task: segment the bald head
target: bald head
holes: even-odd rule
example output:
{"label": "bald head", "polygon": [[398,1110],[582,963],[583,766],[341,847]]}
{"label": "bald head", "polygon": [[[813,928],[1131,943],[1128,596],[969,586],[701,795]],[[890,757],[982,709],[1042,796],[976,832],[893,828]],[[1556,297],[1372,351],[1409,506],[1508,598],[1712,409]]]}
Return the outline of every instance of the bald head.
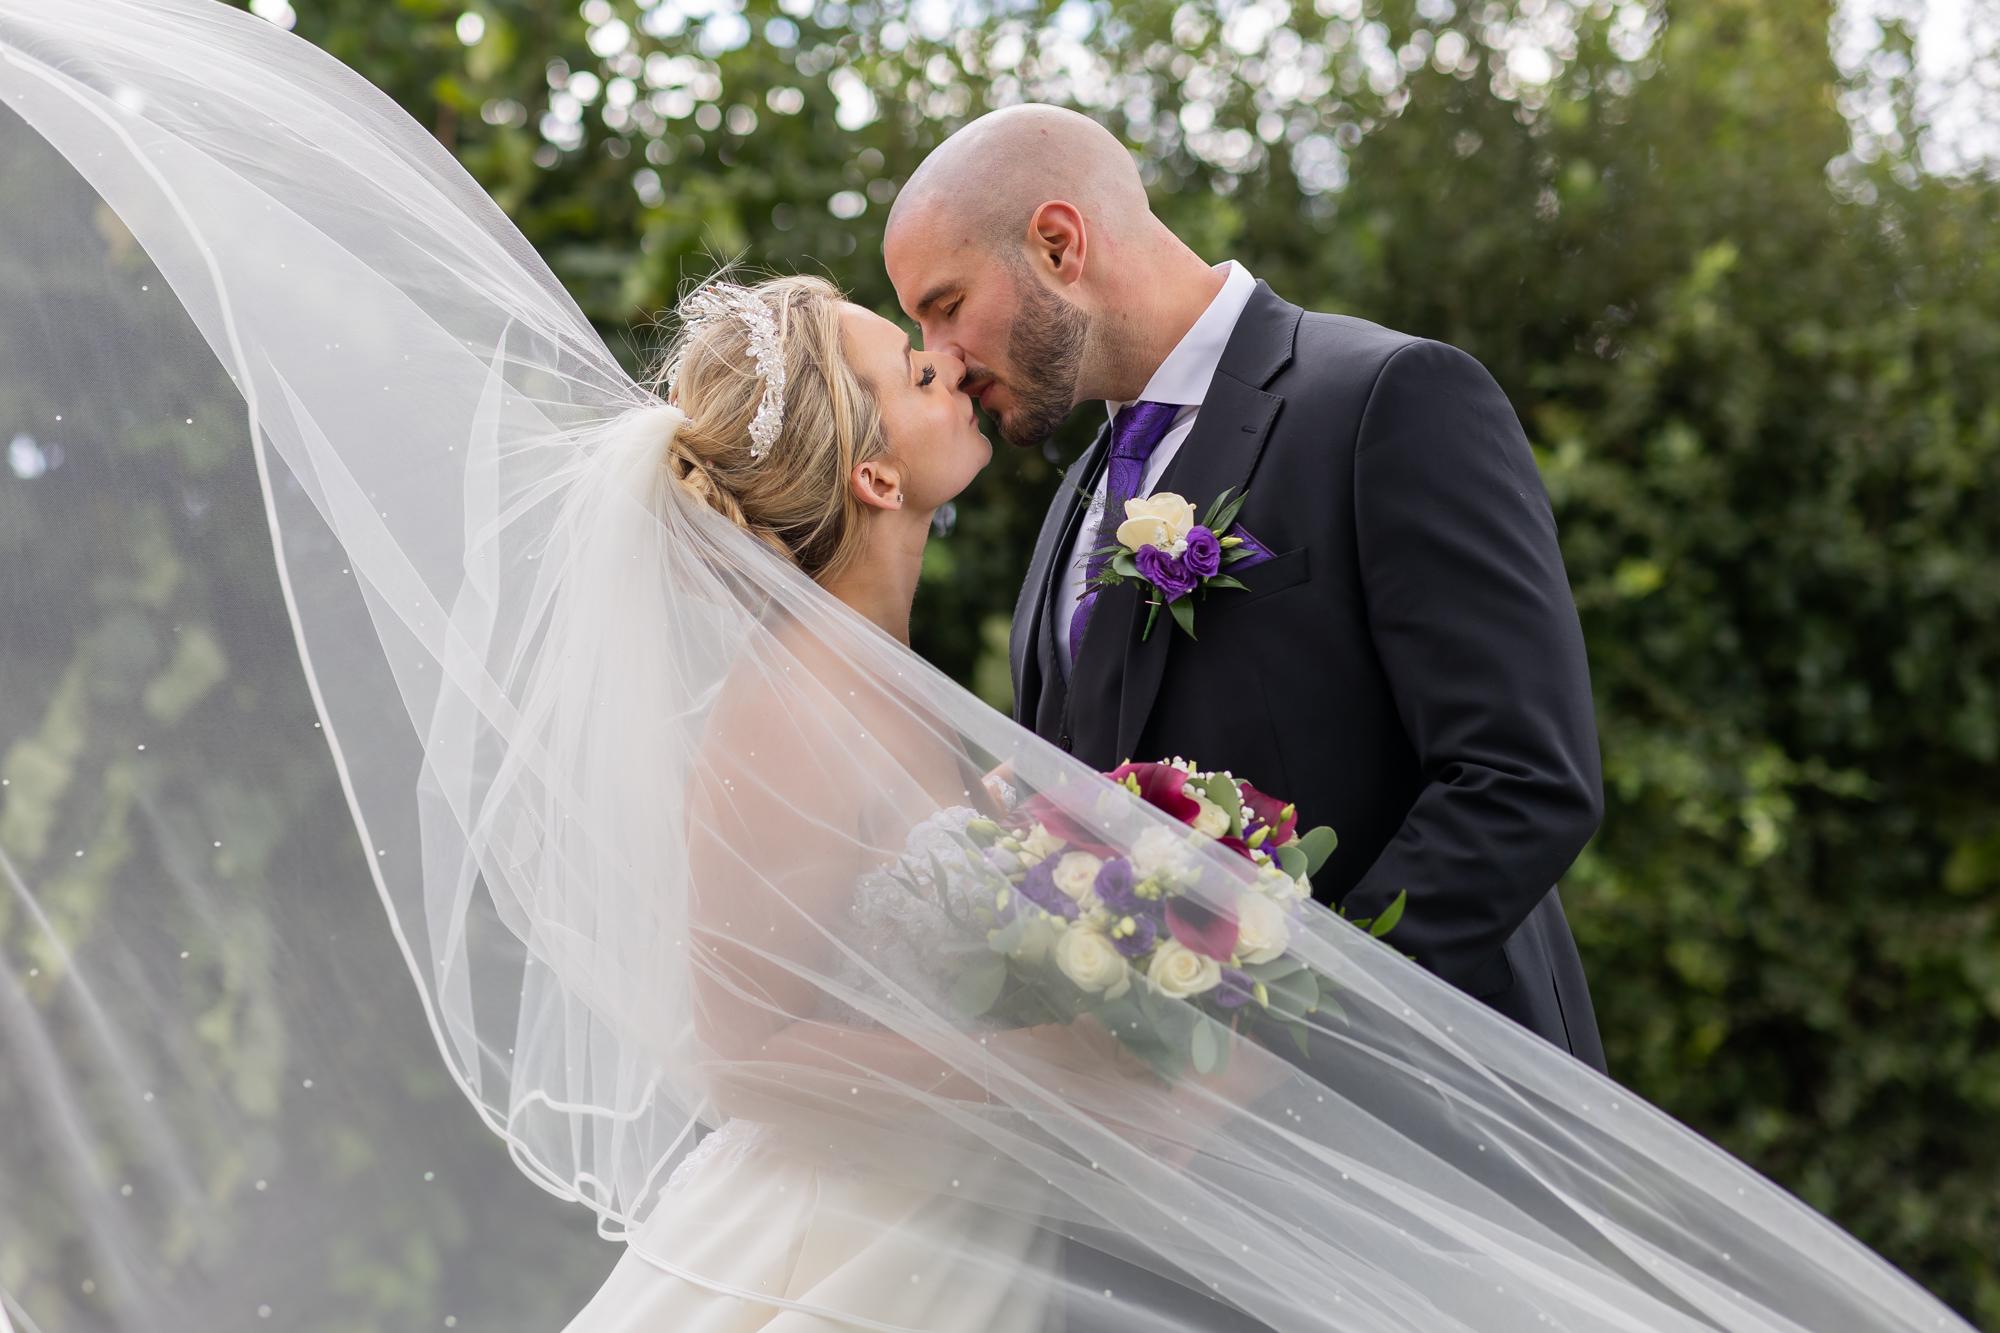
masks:
{"label": "bald head", "polygon": [[978,118],[954,134],[928,156],[898,194],[887,224],[890,234],[908,227],[951,230],[987,246],[1021,244],[1032,214],[1045,202],[1058,199],[1076,207],[1099,237],[1113,242],[1152,221],[1148,200],[1133,157],[1111,132],[1082,114],[1055,106],[1031,104],[1000,109]]}
{"label": "bald head", "polygon": [[1084,115],[1048,105],[1024,105],[986,114],[947,139],[920,166],[897,196],[884,237],[884,263],[904,311],[921,327],[925,348],[950,352],[966,367],[962,384],[1014,444],[1040,444],[1082,400],[1135,398],[1158,363],[1213,296],[1222,279],[1153,216],[1136,163],[1117,137]]}

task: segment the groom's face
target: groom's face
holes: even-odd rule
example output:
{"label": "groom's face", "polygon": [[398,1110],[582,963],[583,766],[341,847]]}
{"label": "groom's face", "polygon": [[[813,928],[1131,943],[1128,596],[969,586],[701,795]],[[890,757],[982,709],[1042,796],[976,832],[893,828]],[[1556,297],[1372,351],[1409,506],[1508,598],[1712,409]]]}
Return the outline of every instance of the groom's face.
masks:
{"label": "groom's face", "polygon": [[1034,447],[1044,443],[1075,407],[1089,324],[1086,313],[1038,276],[1025,255],[998,255],[936,243],[936,236],[901,236],[885,248],[885,262],[903,308],[921,328],[925,350],[944,352],[966,364],[964,388],[994,420],[1002,437],[1015,446]]}

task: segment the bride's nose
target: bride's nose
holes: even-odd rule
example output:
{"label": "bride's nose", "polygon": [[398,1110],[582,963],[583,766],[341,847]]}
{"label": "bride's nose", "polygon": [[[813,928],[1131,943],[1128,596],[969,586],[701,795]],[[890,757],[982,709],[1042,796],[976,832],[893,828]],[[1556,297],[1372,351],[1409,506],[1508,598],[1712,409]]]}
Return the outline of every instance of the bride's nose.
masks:
{"label": "bride's nose", "polygon": [[964,361],[959,357],[947,351],[939,351],[931,353],[938,378],[955,392],[962,392],[962,382],[965,377],[966,370]]}

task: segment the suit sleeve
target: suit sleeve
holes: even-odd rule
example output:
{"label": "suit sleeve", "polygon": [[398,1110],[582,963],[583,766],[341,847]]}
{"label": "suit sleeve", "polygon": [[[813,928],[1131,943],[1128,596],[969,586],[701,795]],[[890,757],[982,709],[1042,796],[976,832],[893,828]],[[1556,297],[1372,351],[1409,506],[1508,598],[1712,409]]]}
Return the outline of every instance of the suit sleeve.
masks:
{"label": "suit sleeve", "polygon": [[1476,359],[1443,344],[1419,341],[1396,352],[1383,367],[1361,422],[1354,463],[1358,553],[1369,624],[1404,728],[1418,755],[1424,787],[1398,831],[1346,900],[1351,917],[1374,915],[1406,889],[1409,903],[1392,941],[1446,980],[1479,993],[1505,974],[1499,950],[1571,864],[1597,828],[1602,808],[1601,776],[1584,644],[1548,501],[1522,428],[1502,391]]}

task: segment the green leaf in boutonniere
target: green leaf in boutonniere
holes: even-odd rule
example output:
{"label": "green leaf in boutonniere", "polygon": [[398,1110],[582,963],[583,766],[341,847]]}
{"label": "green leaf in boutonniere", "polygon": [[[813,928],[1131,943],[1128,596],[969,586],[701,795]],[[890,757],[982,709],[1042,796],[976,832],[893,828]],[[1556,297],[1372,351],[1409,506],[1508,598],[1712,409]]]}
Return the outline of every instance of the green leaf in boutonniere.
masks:
{"label": "green leaf in boutonniere", "polygon": [[1178,625],[1192,639],[1196,638],[1193,626],[1194,611],[1190,599],[1184,596],[1168,603],[1168,608]]}
{"label": "green leaf in boutonniere", "polygon": [[1206,589],[1238,589],[1247,590],[1247,586],[1235,577],[1224,574],[1217,574],[1206,580],[1203,585]]}
{"label": "green leaf in boutonniere", "polygon": [[1140,576],[1133,553],[1122,550],[1113,559],[1110,566],[1111,573],[1126,578],[1136,578]]}
{"label": "green leaf in boutonniere", "polygon": [[1224,490],[1212,501],[1201,524],[1219,533],[1219,525],[1214,521],[1221,513],[1228,500],[1229,496],[1234,488]]}
{"label": "green leaf in boutonniere", "polygon": [[[1206,526],[1219,537],[1230,529],[1248,497],[1244,495],[1237,498],[1221,508]],[[1222,497],[1217,497],[1220,504]]]}

